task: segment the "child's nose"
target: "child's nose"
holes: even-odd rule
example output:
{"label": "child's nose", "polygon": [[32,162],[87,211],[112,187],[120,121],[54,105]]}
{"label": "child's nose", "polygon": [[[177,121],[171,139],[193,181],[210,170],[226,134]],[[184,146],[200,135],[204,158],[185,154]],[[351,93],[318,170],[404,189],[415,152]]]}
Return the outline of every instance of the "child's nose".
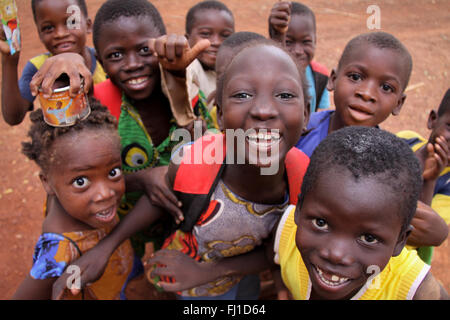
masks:
{"label": "child's nose", "polygon": [[66,36],[69,35],[69,30],[66,25],[60,25],[56,27],[56,31],[55,34],[57,38],[61,38]]}
{"label": "child's nose", "polygon": [[142,62],[138,55],[134,53],[130,53],[132,54],[127,54],[127,56],[125,60],[125,65],[124,67],[125,71],[133,71],[142,67]]}
{"label": "child's nose", "polygon": [[213,34],[212,34],[210,38],[208,40],[210,41],[211,45],[212,46],[219,47],[221,45],[222,41],[221,36],[219,34],[215,33]]}
{"label": "child's nose", "polygon": [[114,189],[110,188],[107,183],[98,183],[95,191],[94,200],[95,202],[99,202],[103,201],[108,200],[112,197],[114,197],[115,193]]}
{"label": "child's nose", "polygon": [[278,111],[270,99],[255,99],[255,102],[253,106],[250,111],[250,114],[252,117],[261,121],[266,121],[277,117],[278,113]]}
{"label": "child's nose", "polygon": [[351,246],[344,240],[336,239],[331,241],[324,247],[320,250],[320,254],[323,259],[329,262],[334,265],[338,265],[347,266],[351,265],[354,261],[353,256],[351,253]]}
{"label": "child's nose", "polygon": [[372,102],[376,102],[376,93],[375,95],[377,85],[373,81],[369,81],[367,80],[361,82],[356,91],[356,95],[366,101]]}

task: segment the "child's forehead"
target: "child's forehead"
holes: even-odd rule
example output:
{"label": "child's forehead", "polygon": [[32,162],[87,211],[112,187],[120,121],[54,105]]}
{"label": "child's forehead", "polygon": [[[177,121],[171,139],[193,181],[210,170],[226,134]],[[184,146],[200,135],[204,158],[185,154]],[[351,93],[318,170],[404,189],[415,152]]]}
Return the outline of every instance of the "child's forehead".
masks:
{"label": "child's forehead", "polygon": [[[107,41],[113,40],[117,35],[124,36],[137,36],[135,35],[150,37],[158,37],[162,35],[160,31],[150,17],[144,16],[131,17],[133,16],[121,16],[117,18],[109,21],[102,26],[100,30],[100,39],[106,34],[111,38]],[[112,31],[110,32],[104,32],[106,31]]]}
{"label": "child's forehead", "polygon": [[230,13],[224,10],[213,8],[203,8],[198,10],[197,10],[193,16],[192,24],[193,28],[194,28],[202,24],[206,24],[214,22],[215,23],[221,22],[228,27],[234,27],[234,20]]}

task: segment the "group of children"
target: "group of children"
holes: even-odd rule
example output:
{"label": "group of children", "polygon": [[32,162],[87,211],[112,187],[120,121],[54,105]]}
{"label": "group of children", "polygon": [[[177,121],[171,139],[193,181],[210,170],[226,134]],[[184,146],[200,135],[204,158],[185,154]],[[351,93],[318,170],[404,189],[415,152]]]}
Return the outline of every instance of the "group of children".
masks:
{"label": "group of children", "polygon": [[[447,237],[450,220],[448,200],[448,116],[450,112],[450,90],[446,93],[438,110],[430,112],[428,127],[433,131],[427,140],[409,131],[394,135],[377,127],[391,114],[397,116],[405,101],[405,92],[412,69],[412,57],[398,39],[385,32],[373,32],[356,36],[346,46],[335,69],[330,72],[313,60],[316,42],[316,23],[313,11],[298,2],[275,2],[269,17],[269,39],[253,32],[235,32],[233,13],[220,1],[202,1],[190,9],[186,18],[186,36],[168,35],[158,10],[147,0],[106,0],[91,23],[84,0],[32,0],[32,8],[39,34],[49,53],[30,60],[18,80],[18,53],[2,52],[2,113],[7,124],[18,125],[32,108],[36,93],[51,95],[52,83],[65,72],[70,78],[72,96],[83,89],[89,97],[91,115],[68,127],[53,127],[45,123],[40,107],[31,113],[30,142],[23,142],[23,153],[38,164],[47,199],[42,234],[36,245],[32,269],[13,297],[17,299],[107,299],[124,298],[128,282],[141,273],[159,289],[176,293],[176,299],[259,299],[261,271],[271,270],[279,298],[310,299],[445,299],[449,296],[430,272],[431,254],[422,249],[440,245]],[[207,133],[191,143],[181,145],[172,135],[181,128],[192,132],[198,121]],[[78,5],[82,11],[81,29],[69,29],[65,23],[69,5]],[[80,269],[79,287],[67,285],[73,274],[65,270],[75,266]],[[146,243],[152,243],[156,253],[142,264]],[[261,174],[263,168],[276,163],[278,170],[272,175]],[[330,107],[328,91],[333,91],[335,110],[318,111]],[[92,32],[95,49],[86,47],[86,36]],[[239,150],[244,150],[244,163],[235,160]],[[227,133],[245,131],[245,139]],[[197,162],[196,149],[203,157]],[[250,155],[259,154],[255,162]]]}

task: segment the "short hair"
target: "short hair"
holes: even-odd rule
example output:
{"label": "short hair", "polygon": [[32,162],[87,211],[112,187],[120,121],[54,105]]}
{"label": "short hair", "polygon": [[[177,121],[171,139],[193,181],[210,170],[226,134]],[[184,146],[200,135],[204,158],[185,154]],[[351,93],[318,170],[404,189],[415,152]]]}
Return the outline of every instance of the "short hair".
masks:
{"label": "short hair", "polygon": [[148,22],[153,24],[155,28],[159,31],[160,35],[166,35],[166,27],[160,14],[156,7],[147,0],[108,0],[100,7],[95,17],[93,28],[93,42],[96,49],[98,49],[98,45],[101,28],[106,24],[116,21],[122,17],[142,17],[149,18]]}
{"label": "short hair", "polygon": [[374,127],[350,126],[335,131],[330,134],[320,143],[311,156],[310,163],[305,174],[299,196],[299,205],[301,206],[305,198],[318,180],[320,175],[327,172],[345,169],[350,173],[356,181],[366,178],[373,178],[394,192],[399,205],[399,216],[403,221],[401,232],[405,231],[413,218],[422,188],[422,171],[419,161],[410,148],[403,140],[388,132]]}
{"label": "short hair", "polygon": [[242,31],[240,32],[236,32],[232,34],[223,41],[221,45],[222,46],[230,48],[236,48],[242,45],[248,44],[252,41],[256,40],[267,39],[262,35],[254,32]]}
{"label": "short hair", "polygon": [[[88,17],[88,13],[87,6],[85,0],[76,0],[77,3],[81,11],[85,17]],[[38,3],[44,1],[42,0],[32,0],[31,3],[32,12],[35,23],[36,21],[36,8]]]}
{"label": "short hair", "polygon": [[219,1],[211,0],[207,0],[198,3],[189,9],[189,10],[186,16],[185,29],[186,34],[190,34],[195,23],[195,21],[196,13],[202,10],[212,10],[223,11],[227,12],[232,18],[234,22],[234,17],[232,12],[226,5]]}
{"label": "short hair", "polygon": [[359,49],[357,48],[363,44],[368,44],[376,48],[381,49],[387,49],[392,50],[399,53],[402,57],[406,65],[405,76],[405,82],[403,90],[407,87],[411,75],[413,64],[412,57],[407,49],[396,37],[391,34],[384,32],[370,32],[368,33],[360,34],[349,41],[345,47],[343,52],[339,60],[338,67],[338,71],[342,65],[348,58],[353,51]]}
{"label": "short hair", "polygon": [[[316,32],[316,18],[314,12],[307,6],[301,3],[297,2],[291,2],[291,16],[297,15],[308,16],[310,17],[313,23],[313,28],[315,34]],[[274,30],[270,23],[269,24],[269,36],[272,38],[274,35]]]}
{"label": "short hair", "polygon": [[303,68],[297,63],[297,59],[285,48],[278,43],[270,39],[264,38],[256,39],[251,41],[246,45],[238,46],[238,51],[234,52],[233,56],[231,60],[226,67],[224,73],[217,78],[216,93],[216,103],[218,107],[222,107],[222,102],[224,85],[227,73],[233,61],[240,53],[249,48],[260,46],[273,46],[280,49],[289,56],[296,66],[301,78],[301,83],[304,99],[304,107],[306,110],[310,98],[308,94],[308,85],[305,73]]}
{"label": "short hair", "polygon": [[439,106],[438,111],[438,117],[442,116],[450,110],[450,89],[448,89],[445,94]]}
{"label": "short hair", "polygon": [[47,124],[44,120],[42,109],[40,108],[30,113],[31,125],[27,135],[31,138],[31,142],[22,142],[22,153],[31,160],[35,161],[38,166],[46,173],[49,168],[50,149],[53,143],[58,137],[86,129],[99,130],[111,130],[117,133],[117,122],[114,116],[98,101],[93,98],[89,98],[89,103],[91,111],[88,117],[83,120],[77,120],[74,125],[63,127],[55,127]]}

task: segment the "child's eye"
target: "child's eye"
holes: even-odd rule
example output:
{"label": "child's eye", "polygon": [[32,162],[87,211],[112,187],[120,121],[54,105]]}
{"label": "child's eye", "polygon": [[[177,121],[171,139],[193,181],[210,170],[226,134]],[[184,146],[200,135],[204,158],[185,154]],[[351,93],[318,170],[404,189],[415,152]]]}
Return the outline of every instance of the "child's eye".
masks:
{"label": "child's eye", "polygon": [[113,169],[109,172],[109,177],[112,178],[117,178],[121,176],[122,174],[122,172],[120,168],[118,167]]}
{"label": "child's eye", "polygon": [[357,73],[352,73],[348,75],[349,78],[354,81],[358,81],[362,79],[361,75]]}
{"label": "child's eye", "polygon": [[89,180],[85,177],[78,177],[73,180],[72,184],[75,188],[79,188],[79,189],[87,187],[89,184]]}
{"label": "child's eye", "polygon": [[328,229],[328,225],[326,221],[324,219],[318,218],[316,218],[312,220],[313,225],[317,228],[321,230],[326,230]]}
{"label": "child's eye", "polygon": [[283,100],[289,100],[295,97],[293,94],[287,93],[281,93],[276,96],[280,98]]}
{"label": "child's eye", "polygon": [[110,53],[107,57],[109,59],[116,60],[122,58],[122,53],[118,52],[112,52],[114,53]]}
{"label": "child's eye", "polygon": [[44,25],[46,26],[42,26],[41,31],[45,33],[48,33],[52,31],[53,30],[53,26],[51,25]]}
{"label": "child's eye", "polygon": [[374,236],[370,234],[364,234],[360,236],[360,239],[363,243],[368,244],[373,244],[378,243],[378,239]]}
{"label": "child's eye", "polygon": [[394,88],[391,86],[387,84],[383,84],[382,86],[382,90],[388,92],[394,92]]}
{"label": "child's eye", "polygon": [[199,35],[203,38],[209,38],[211,35],[211,33],[209,32],[200,32]]}
{"label": "child's eye", "polygon": [[287,46],[291,46],[294,42],[290,40],[288,40],[286,39],[285,43]]}
{"label": "child's eye", "polygon": [[251,98],[251,95],[247,93],[243,92],[244,93],[238,93],[232,96],[233,98],[242,99],[247,99]]}
{"label": "child's eye", "polygon": [[150,48],[148,47],[144,47],[140,49],[140,52],[145,54],[150,53]]}

